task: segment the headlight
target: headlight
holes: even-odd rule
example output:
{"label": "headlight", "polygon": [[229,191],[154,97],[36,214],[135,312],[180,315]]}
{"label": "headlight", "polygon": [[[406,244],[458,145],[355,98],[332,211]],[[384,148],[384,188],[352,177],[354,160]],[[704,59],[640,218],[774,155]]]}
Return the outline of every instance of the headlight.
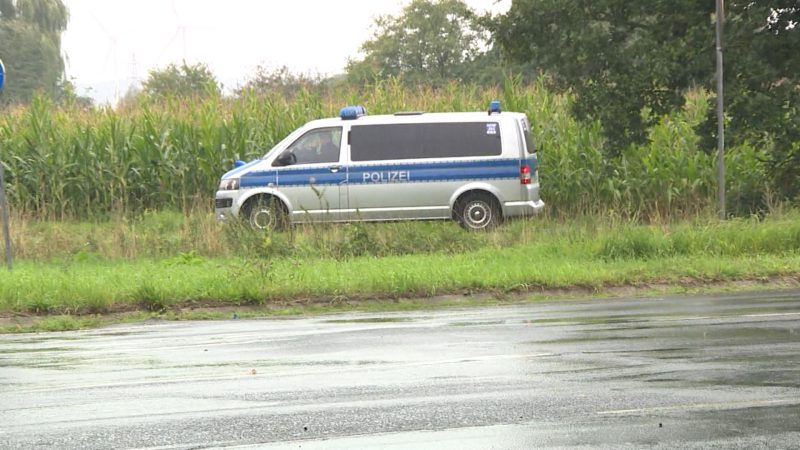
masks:
{"label": "headlight", "polygon": [[240,185],[240,178],[232,178],[230,179],[223,179],[220,183],[219,190],[238,190]]}

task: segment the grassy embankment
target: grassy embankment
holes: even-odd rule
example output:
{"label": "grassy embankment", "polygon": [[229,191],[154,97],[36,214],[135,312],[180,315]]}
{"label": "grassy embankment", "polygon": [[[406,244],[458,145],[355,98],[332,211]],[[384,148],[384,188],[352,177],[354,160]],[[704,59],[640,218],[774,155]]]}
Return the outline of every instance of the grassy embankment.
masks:
{"label": "grassy embankment", "polygon": [[0,313],[5,316],[3,330],[80,328],[109,320],[96,315],[142,311],[113,319],[159,316],[170,318],[214,316],[205,307],[233,307],[273,314],[320,310],[332,310],[364,306],[363,300],[385,300],[365,307],[388,309],[425,306],[414,298],[488,291],[501,299],[512,293],[528,293],[531,298],[554,295],[565,288],[572,295],[588,292],[604,292],[615,287],[665,285],[686,289],[701,283],[743,280],[796,280],[800,271],[800,219],[796,213],[774,214],[765,220],[749,219],[720,223],[713,221],[648,226],[610,219],[585,219],[575,224],[546,218],[513,221],[490,233],[466,233],[450,222],[389,223],[302,227],[286,233],[260,235],[235,227],[222,227],[207,215],[183,216],[175,213],[149,214],[137,220],[100,223],[23,223],[24,238],[17,239],[20,257],[13,273],[0,269]]}

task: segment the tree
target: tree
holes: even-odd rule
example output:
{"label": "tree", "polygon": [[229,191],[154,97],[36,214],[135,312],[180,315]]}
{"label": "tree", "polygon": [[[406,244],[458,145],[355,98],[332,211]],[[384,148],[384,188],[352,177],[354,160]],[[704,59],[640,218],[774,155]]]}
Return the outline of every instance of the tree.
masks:
{"label": "tree", "polygon": [[363,60],[350,60],[346,69],[351,82],[361,83],[370,82],[377,78],[399,77],[409,84],[427,83],[438,85],[450,80],[460,80],[468,71],[467,66],[481,51],[481,45],[486,43],[476,22],[474,13],[462,0],[413,0],[398,17],[388,16],[379,17],[375,23],[376,29],[372,38],[362,44]]}
{"label": "tree", "polygon": [[26,102],[31,99],[35,91],[41,91],[55,97],[61,96],[64,85],[64,64],[61,52],[61,34],[66,28],[69,18],[68,10],[60,0],[0,0],[0,51],[8,72],[8,82],[0,101],[7,103]]}
{"label": "tree", "polygon": [[292,73],[287,66],[283,66],[277,69],[271,70],[259,65],[253,77],[248,80],[243,87],[237,90],[237,95],[241,95],[244,91],[250,91],[262,95],[270,93],[277,93],[287,98],[292,97],[303,89],[315,89],[320,87],[327,82],[321,75],[301,74]]}
{"label": "tree", "polygon": [[0,20],[14,20],[16,17],[16,8],[14,2],[11,0],[0,0]]}
{"label": "tree", "polygon": [[[800,56],[800,0],[766,2],[738,2],[728,6],[726,26],[725,59],[725,88],[726,116],[730,122],[725,136],[734,144],[747,141],[767,149],[766,161],[774,191],[783,197],[800,201]],[[703,128],[705,137],[716,139],[712,116]]]}
{"label": "tree", "polygon": [[221,90],[219,84],[210,69],[204,64],[200,63],[189,65],[185,61],[180,65],[170,64],[165,69],[150,71],[148,78],[143,84],[143,92],[152,98],[161,99],[172,97],[196,97],[219,96]]}
{"label": "tree", "polygon": [[21,19],[33,25],[43,33],[51,36],[60,43],[60,34],[66,29],[69,19],[68,11],[65,5],[59,0],[17,0],[17,8],[19,16]]}
{"label": "tree", "polygon": [[[713,2],[698,2],[694,0],[599,0],[588,2],[580,0],[517,0],[504,16],[500,16],[493,26],[495,40],[513,60],[533,62],[552,75],[558,88],[574,90],[579,98],[574,110],[578,117],[600,119],[612,148],[619,151],[626,144],[643,141],[646,136],[645,130],[663,114],[681,104],[684,90],[694,81],[704,81],[709,72],[702,69],[705,64],[713,71],[713,31],[710,20]],[[649,114],[640,114],[645,107],[649,108]]]}
{"label": "tree", "polygon": [[[711,1],[675,0],[515,0],[509,11],[489,22],[495,41],[513,61],[534,63],[552,75],[558,88],[573,90],[578,97],[573,110],[580,119],[600,119],[612,154],[626,146],[645,141],[647,128],[655,123],[661,115],[683,105],[683,93],[692,86],[701,86],[713,92],[715,76],[714,47],[715,4]],[[800,49],[800,0],[777,0],[772,2],[726,1],[725,55],[726,110],[729,122],[726,135],[732,143],[755,140],[770,147],[770,159],[777,190],[789,198],[800,193],[800,157],[797,143],[800,60],[796,55]],[[710,121],[704,129],[708,144],[714,138]]]}

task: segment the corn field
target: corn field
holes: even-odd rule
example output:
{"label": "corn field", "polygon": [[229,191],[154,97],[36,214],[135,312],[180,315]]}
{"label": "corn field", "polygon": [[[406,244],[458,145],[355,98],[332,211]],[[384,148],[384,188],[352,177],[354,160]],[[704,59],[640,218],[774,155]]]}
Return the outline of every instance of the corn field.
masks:
{"label": "corn field", "polygon": [[[549,214],[565,217],[612,213],[647,220],[687,217],[713,210],[716,200],[716,171],[714,149],[700,149],[694,128],[707,113],[708,97],[704,92],[689,92],[685,108],[662,118],[650,131],[648,144],[609,153],[598,123],[579,123],[569,115],[570,95],[550,93],[541,82],[525,86],[510,78],[502,87],[490,88],[452,84],[443,89],[410,89],[390,80],[361,90],[341,88],[325,93],[302,91],[292,98],[246,93],[234,98],[173,99],[156,103],[143,98],[117,108],[82,109],[77,106],[54,106],[48,99],[39,97],[30,106],[0,111],[0,160],[5,167],[7,191],[12,209],[27,217],[50,220],[103,218],[110,214],[165,210],[187,211],[199,207],[210,209],[220,175],[231,168],[236,159],[250,160],[259,157],[294,129],[309,120],[337,115],[340,106],[363,103],[371,114],[416,110],[431,111],[484,111],[491,99],[501,100],[504,110],[525,112],[530,119],[539,150],[542,193]],[[770,197],[758,149],[745,146],[727,150],[727,188],[730,211],[747,214],[763,207]]]}

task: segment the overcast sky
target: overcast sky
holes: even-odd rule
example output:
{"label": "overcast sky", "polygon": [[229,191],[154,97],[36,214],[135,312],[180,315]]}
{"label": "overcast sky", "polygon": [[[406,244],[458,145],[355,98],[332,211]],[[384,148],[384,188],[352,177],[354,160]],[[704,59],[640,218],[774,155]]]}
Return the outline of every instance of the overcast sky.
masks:
{"label": "overcast sky", "polygon": [[[254,72],[259,64],[273,69],[286,65],[294,72],[331,75],[342,72],[349,57],[357,57],[360,44],[371,36],[372,24],[377,16],[387,14],[397,15],[410,0],[224,0],[64,0],[70,12],[70,21],[62,41],[62,48],[67,57],[67,76],[74,81],[80,93],[91,96],[101,102],[112,100],[119,84],[119,95],[123,95],[132,81],[145,79],[150,70],[186,60],[190,64],[198,62],[206,63],[228,90],[243,84]],[[476,11],[504,12],[510,5],[510,0],[465,0]]]}

